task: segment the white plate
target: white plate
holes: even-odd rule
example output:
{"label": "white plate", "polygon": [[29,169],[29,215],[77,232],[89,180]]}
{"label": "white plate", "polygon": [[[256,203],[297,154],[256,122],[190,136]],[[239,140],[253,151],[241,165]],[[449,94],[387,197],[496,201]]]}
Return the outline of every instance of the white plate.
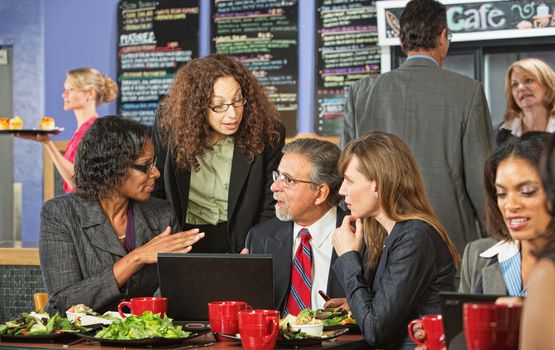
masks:
{"label": "white plate", "polygon": [[[80,321],[82,326],[87,326],[97,324],[109,325],[114,321],[112,320],[97,316],[89,315],[80,313],[66,312],[66,316],[70,321],[75,322],[78,318]],[[107,311],[104,315],[122,319],[118,312]]]}

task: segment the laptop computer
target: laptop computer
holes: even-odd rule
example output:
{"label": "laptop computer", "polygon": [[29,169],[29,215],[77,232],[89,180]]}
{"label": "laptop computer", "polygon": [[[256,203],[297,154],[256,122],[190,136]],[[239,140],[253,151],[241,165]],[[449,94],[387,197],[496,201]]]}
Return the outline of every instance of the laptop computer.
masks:
{"label": "laptop computer", "polygon": [[447,292],[439,292],[441,312],[442,314],[447,349],[462,350],[467,348],[464,336],[463,323],[463,303],[488,302],[493,302],[502,295],[465,294],[463,293]]}
{"label": "laptop computer", "polygon": [[273,260],[272,255],[260,254],[252,255],[230,254],[200,254],[190,253],[186,254],[166,253],[159,253],[158,258],[158,267],[161,296],[168,298],[168,316],[182,324],[187,328],[201,328],[208,325],[208,302],[214,301],[237,300],[246,302],[255,309],[274,309],[273,266]]}

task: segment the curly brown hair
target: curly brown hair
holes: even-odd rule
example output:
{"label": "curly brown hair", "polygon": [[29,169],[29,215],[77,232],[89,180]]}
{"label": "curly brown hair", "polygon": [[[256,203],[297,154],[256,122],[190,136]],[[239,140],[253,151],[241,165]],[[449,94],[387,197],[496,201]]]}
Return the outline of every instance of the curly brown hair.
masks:
{"label": "curly brown hair", "polygon": [[161,107],[160,121],[163,140],[170,149],[178,168],[189,170],[198,169],[199,165],[196,157],[201,155],[212,147],[211,140],[212,127],[207,123],[208,108],[213,91],[213,84],[219,77],[232,76],[240,85],[243,97],[247,99],[247,103],[244,108],[243,119],[234,137],[234,145],[252,162],[257,155],[261,154],[268,145],[274,146],[279,141],[279,114],[276,108],[269,100],[264,90],[257,81],[254,75],[243,66],[237,59],[219,54],[212,54],[205,57],[192,60],[178,70],[167,97],[163,101]]}

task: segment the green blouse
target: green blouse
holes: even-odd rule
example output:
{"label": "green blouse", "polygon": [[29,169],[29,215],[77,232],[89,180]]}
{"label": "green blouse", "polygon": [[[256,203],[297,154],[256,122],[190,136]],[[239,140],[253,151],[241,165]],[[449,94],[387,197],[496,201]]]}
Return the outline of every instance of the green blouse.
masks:
{"label": "green blouse", "polygon": [[200,167],[199,171],[192,171],[190,181],[189,199],[186,216],[186,223],[195,225],[210,224],[215,225],[221,222],[227,221],[228,209],[228,195],[234,146],[233,137],[228,137],[215,143],[212,149],[197,157]]}

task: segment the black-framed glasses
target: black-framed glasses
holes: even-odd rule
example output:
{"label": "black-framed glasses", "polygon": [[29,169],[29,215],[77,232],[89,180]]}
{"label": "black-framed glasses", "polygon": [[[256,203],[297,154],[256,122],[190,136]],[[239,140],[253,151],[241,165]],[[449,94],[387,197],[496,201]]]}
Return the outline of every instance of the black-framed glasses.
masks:
{"label": "black-framed glasses", "polygon": [[217,113],[222,113],[226,112],[229,108],[231,106],[235,107],[233,108],[238,108],[243,106],[247,103],[247,99],[246,98],[242,98],[238,100],[231,103],[225,104],[221,104],[213,106],[209,106],[210,109]]}
{"label": "black-framed glasses", "polygon": [[277,171],[272,171],[272,177],[274,182],[279,179],[284,188],[288,188],[293,184],[298,182],[301,183],[305,183],[314,184],[313,182],[305,180],[301,180],[292,178],[289,176],[285,174],[283,174]]}
{"label": "black-framed glasses", "polygon": [[144,173],[149,173],[153,168],[156,165],[157,159],[156,155],[152,160],[142,164],[132,164],[131,167]]}

